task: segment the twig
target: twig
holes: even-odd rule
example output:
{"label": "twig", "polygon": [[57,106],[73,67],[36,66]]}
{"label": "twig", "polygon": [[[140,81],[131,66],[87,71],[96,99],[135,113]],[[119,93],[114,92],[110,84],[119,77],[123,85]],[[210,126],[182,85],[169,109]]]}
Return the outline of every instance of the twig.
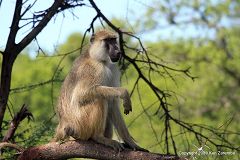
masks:
{"label": "twig", "polygon": [[10,126],[8,130],[6,135],[4,137],[2,141],[4,142],[8,141],[13,138],[14,135],[16,130],[18,127],[21,121],[25,119],[25,118],[29,118],[27,119],[29,120],[33,119],[33,117],[32,113],[28,110],[26,105],[24,104],[23,104],[20,110],[14,117],[10,124]]}
{"label": "twig", "polygon": [[14,148],[15,149],[20,152],[21,152],[25,149],[23,147],[19,146],[16,144],[11,143],[7,142],[1,142],[0,145],[0,150],[6,147]]}

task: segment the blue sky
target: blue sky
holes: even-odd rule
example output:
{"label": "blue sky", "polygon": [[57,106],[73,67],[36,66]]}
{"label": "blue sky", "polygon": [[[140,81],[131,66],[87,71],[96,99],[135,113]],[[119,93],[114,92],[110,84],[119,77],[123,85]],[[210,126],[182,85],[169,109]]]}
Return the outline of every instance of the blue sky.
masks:
{"label": "blue sky", "polygon": [[[53,52],[56,47],[65,42],[65,41],[69,35],[75,32],[79,32],[83,33],[88,27],[96,13],[94,9],[88,6],[85,6],[74,9],[74,13],[77,17],[73,16],[70,11],[65,11],[64,15],[60,13],[49,22],[49,23],[37,37],[39,45],[46,51]],[[155,7],[150,0],[96,0],[95,2],[104,14],[110,19],[113,17],[122,18],[120,19],[126,20],[126,25],[129,25],[129,23],[134,23],[138,20],[141,19],[143,14],[149,6]],[[177,27],[168,27],[170,26],[159,28],[158,30],[144,34],[138,34],[138,36],[144,40],[150,40],[165,39],[181,37],[195,37],[204,36],[213,37],[215,32],[208,32],[202,29],[197,28],[192,25],[187,26]],[[3,0],[0,10],[0,48],[2,51],[5,47],[11,23],[15,4],[15,0]],[[27,17],[31,17],[34,11],[40,11],[45,9],[49,7],[53,2],[53,0],[38,0]],[[25,35],[28,33],[31,26],[23,28],[18,34],[17,37],[17,42]],[[154,17],[160,20],[165,18],[164,17]],[[35,0],[29,0],[29,3],[33,2]],[[32,44],[30,48],[34,48]],[[84,2],[89,2],[86,0],[84,0]]]}
{"label": "blue sky", "polygon": [[[39,43],[41,47],[49,51],[53,51],[55,47],[64,42],[69,35],[74,32],[84,32],[88,28],[90,23],[92,19],[96,14],[95,10],[89,7],[80,7],[76,9],[75,8],[74,13],[78,18],[74,17],[69,11],[64,11],[64,16],[60,13],[56,18],[52,19],[45,29],[41,32],[37,38]],[[102,0],[100,1],[96,1],[96,3],[104,14],[109,18],[114,17],[119,17],[125,19],[134,16],[130,11],[137,7],[138,11],[142,11],[146,8],[137,1],[121,0],[116,1],[114,0]],[[15,0],[3,0],[0,10],[0,49],[4,49],[6,44],[7,39],[9,32],[9,28],[11,24],[12,17],[15,4]],[[31,11],[33,12],[45,9],[51,5],[53,1],[39,0]],[[25,35],[29,32],[29,28],[25,27],[17,36],[17,42]],[[32,13],[25,16],[32,16]]]}

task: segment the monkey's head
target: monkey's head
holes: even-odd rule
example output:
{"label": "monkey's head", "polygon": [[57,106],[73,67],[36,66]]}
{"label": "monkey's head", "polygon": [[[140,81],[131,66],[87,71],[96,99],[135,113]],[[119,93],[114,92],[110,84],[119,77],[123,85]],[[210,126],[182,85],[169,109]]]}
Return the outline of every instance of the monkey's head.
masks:
{"label": "monkey's head", "polygon": [[90,56],[100,61],[107,62],[111,61],[112,62],[116,62],[120,59],[121,55],[121,54],[117,40],[117,35],[114,33],[110,31],[106,30],[101,30],[92,36],[90,40],[91,44],[90,49]]}

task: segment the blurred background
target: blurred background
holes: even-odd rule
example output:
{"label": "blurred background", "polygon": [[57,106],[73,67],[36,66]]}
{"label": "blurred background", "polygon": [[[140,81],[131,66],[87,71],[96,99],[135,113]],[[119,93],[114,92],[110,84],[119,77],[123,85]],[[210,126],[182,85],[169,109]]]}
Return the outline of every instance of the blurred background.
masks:
{"label": "blurred background", "polygon": [[[190,159],[239,159],[240,129],[240,39],[240,1],[236,0],[177,0],[173,1],[165,0],[119,0],[115,1],[107,0],[95,2],[102,12],[112,23],[123,31],[132,33],[141,39],[144,47],[153,60],[165,66],[176,69],[177,71],[159,67],[157,72],[151,74],[151,82],[167,94],[168,109],[172,116],[181,121],[185,122],[200,135],[195,133],[172,121],[169,121],[177,149],[178,154],[186,154],[183,152],[197,151],[201,146],[204,151],[211,151],[232,152],[232,154],[220,156],[210,155],[190,156]],[[14,63],[11,84],[11,90],[3,126],[3,136],[8,128],[9,122],[23,104],[27,104],[35,120],[23,120],[14,136],[14,141],[26,147],[46,143],[52,139],[57,122],[55,114],[55,107],[61,84],[64,78],[69,71],[74,60],[80,53],[81,43],[84,33],[89,27],[96,14],[95,10],[91,7],[88,1],[82,1],[87,5],[67,10],[57,14],[36,38],[18,57]],[[153,152],[166,153],[165,137],[163,135],[165,130],[163,117],[164,113],[159,105],[158,100],[146,84],[141,79],[132,94],[133,112],[129,115],[124,117],[129,129],[137,143],[141,146]],[[15,5],[15,1],[1,1],[0,14],[0,50],[4,50],[7,41]],[[121,79],[122,85],[131,91],[134,87],[138,75],[132,64],[122,69],[123,75]],[[53,1],[36,1],[36,5],[24,16],[31,17],[35,13],[45,9],[51,5]],[[31,29],[31,24],[21,29],[16,38],[22,39]],[[129,37],[125,37],[126,43],[138,49],[140,45],[136,39]],[[141,68],[144,75],[148,75],[151,69],[141,64]],[[125,53],[133,58],[136,53],[126,47]],[[103,28],[100,20],[93,24],[96,29]],[[171,153],[174,153],[174,144],[169,143]],[[84,40],[84,46],[88,45],[89,40]],[[33,3],[34,1],[28,0],[25,5]],[[220,145],[214,145],[211,141]],[[232,147],[224,147],[225,144]],[[199,136],[203,134],[206,138]],[[27,22],[23,21],[22,26]],[[91,34],[87,34],[87,39]],[[2,54],[0,59],[2,62]]]}

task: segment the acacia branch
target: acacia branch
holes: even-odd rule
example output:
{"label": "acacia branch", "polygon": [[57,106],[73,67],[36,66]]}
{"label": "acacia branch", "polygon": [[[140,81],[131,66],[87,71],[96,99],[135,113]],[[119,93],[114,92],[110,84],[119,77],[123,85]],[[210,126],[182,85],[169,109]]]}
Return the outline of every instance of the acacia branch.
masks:
{"label": "acacia branch", "polygon": [[[97,13],[112,29],[118,33],[119,37],[120,51],[121,49],[122,57],[125,59],[130,63],[131,63],[137,72],[138,74],[138,78],[141,79],[149,86],[160,102],[161,105],[165,113],[165,119],[167,126],[165,127],[166,139],[166,141],[165,139],[167,153],[169,153],[168,133],[168,128],[169,122],[168,122],[171,117],[171,116],[168,109],[166,96],[168,95],[163,91],[159,89],[156,85],[151,82],[151,78],[149,77],[144,76],[143,72],[142,71],[138,65],[136,61],[136,59],[133,59],[126,55],[125,52],[124,47],[125,42],[123,38],[123,34],[130,36],[138,40],[139,43],[147,58],[147,61],[149,62],[153,61],[148,57],[148,54],[146,50],[142,44],[141,40],[137,37],[127,32],[124,32],[122,31],[108,20],[100,10],[94,2],[93,0],[89,0],[90,3]],[[176,148],[174,145],[174,152],[177,153]],[[148,62],[150,68],[152,68],[151,65],[151,63],[149,63]],[[175,145],[175,144],[176,143],[172,144]]]}
{"label": "acacia branch", "polygon": [[[169,141],[171,141],[175,155],[177,153],[177,149],[174,138],[173,133],[171,129],[172,127],[170,123],[171,119],[177,125],[182,127],[195,136],[197,140],[201,137],[205,140],[213,145],[218,149],[219,147],[231,149],[236,150],[240,149],[237,147],[233,147],[232,143],[226,139],[221,135],[224,135],[219,133],[210,131],[222,144],[216,142],[209,137],[204,133],[193,128],[193,125],[190,124],[175,118],[173,114],[170,113],[168,106],[167,99],[170,95],[165,91],[160,89],[156,84],[151,81],[151,76],[150,72],[152,71],[157,73],[161,73],[157,69],[162,68],[165,73],[171,77],[174,82],[175,80],[168,71],[178,72],[182,73],[193,80],[198,77],[190,75],[190,67],[185,69],[179,69],[173,68],[155,61],[149,57],[147,50],[146,50],[138,37],[128,32],[123,31],[108,20],[96,5],[93,0],[88,0],[97,13],[103,20],[107,25],[117,32],[119,36],[119,40],[120,48],[122,55],[123,59],[129,62],[133,66],[135,70],[138,74],[138,77],[134,85],[132,92],[133,92],[136,85],[138,85],[139,80],[142,79],[151,89],[151,90],[160,102],[160,106],[157,108],[161,107],[164,113],[160,118],[165,117],[165,127],[164,131],[165,136],[166,152],[169,153],[169,149],[170,145]],[[126,35],[138,40],[138,44],[139,44],[141,49],[137,49],[132,47],[128,47],[125,43],[124,38],[123,40],[123,35]],[[137,55],[133,58],[125,54],[125,48],[128,48],[136,52]],[[148,64],[147,68],[149,72],[148,76],[145,75],[141,67],[144,64]],[[138,53],[142,53],[144,59],[139,59],[136,57],[140,54]],[[203,128],[196,124],[193,124],[206,131],[208,131],[207,129]],[[146,116],[149,113],[145,112]],[[215,130],[219,130],[216,127]]]}
{"label": "acacia branch", "polygon": [[18,158],[18,160],[22,160],[43,159],[48,159],[55,160],[59,159],[78,158],[87,158],[115,160],[124,160],[122,159],[129,160],[143,159],[146,160],[175,160],[179,159],[179,157],[171,155],[166,155],[154,153],[138,151],[126,150],[119,152],[100,144],[98,144],[92,141],[69,141],[61,144],[56,142],[52,142],[44,145],[34,147],[26,149],[22,153]]}
{"label": "acacia branch", "polygon": [[20,152],[24,151],[24,148],[15,144],[6,142],[2,142],[1,144],[0,142],[0,149],[8,147],[8,148],[12,148]]}
{"label": "acacia branch", "polygon": [[10,124],[9,130],[8,130],[6,135],[4,137],[2,141],[4,142],[8,141],[13,138],[14,135],[16,130],[18,127],[21,121],[25,119],[26,118],[28,118],[28,120],[33,119],[33,116],[31,112],[30,112],[25,104],[24,103],[20,110],[14,117]]}
{"label": "acacia branch", "polygon": [[23,0],[17,0],[15,6],[15,7],[12,23],[10,28],[10,32],[8,38],[6,48],[10,48],[9,49],[14,45],[15,45],[15,40],[17,33],[19,29],[19,22],[21,18],[22,1]]}
{"label": "acacia branch", "polygon": [[18,43],[18,50],[20,51],[26,47],[42,30],[48,23],[55,14],[57,13],[58,9],[64,1],[62,0],[55,0],[52,6],[49,8],[47,13],[46,14],[36,27],[25,37]]}

